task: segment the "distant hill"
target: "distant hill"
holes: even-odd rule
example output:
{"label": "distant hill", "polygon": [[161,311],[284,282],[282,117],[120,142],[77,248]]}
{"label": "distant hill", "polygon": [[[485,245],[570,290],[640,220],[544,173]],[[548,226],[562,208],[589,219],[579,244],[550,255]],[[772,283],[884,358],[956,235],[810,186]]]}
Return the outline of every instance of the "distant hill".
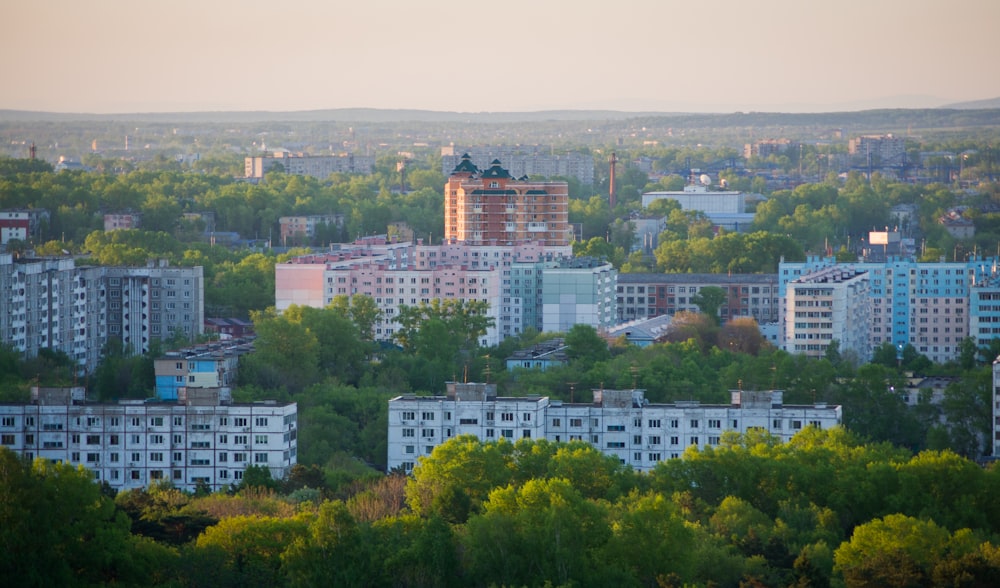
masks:
{"label": "distant hill", "polygon": [[[964,107],[911,109],[877,109],[843,112],[793,113],[767,112],[698,113],[597,110],[562,110],[527,112],[480,112],[474,113],[365,108],[300,111],[240,111],[108,114],[78,113],[59,113],[0,109],[0,122],[21,124],[54,123],[197,125],[267,125],[271,123],[303,124],[396,125],[441,125],[455,127],[474,125],[526,125],[533,128],[547,125],[583,127],[601,127],[602,132],[622,133],[633,127],[722,128],[769,127],[773,128],[804,127],[848,130],[852,132],[884,132],[888,129],[942,129],[1000,126],[1000,99],[966,103]],[[992,108],[984,105],[996,103]]]}
{"label": "distant hill", "polygon": [[1000,97],[974,101],[963,102],[946,105],[941,108],[968,110],[973,109],[995,109],[1000,108]]}
{"label": "distant hill", "polygon": [[326,121],[388,123],[400,122],[477,123],[498,123],[552,121],[622,120],[644,116],[664,116],[672,113],[632,112],[605,110],[568,110],[525,112],[447,112],[424,110],[351,108],[301,111],[241,111],[95,114],[91,113],[59,113],[17,110],[0,110],[0,121],[42,121],[46,122],[95,121],[176,122],[180,123],[203,122],[221,123],[298,122],[322,122]]}

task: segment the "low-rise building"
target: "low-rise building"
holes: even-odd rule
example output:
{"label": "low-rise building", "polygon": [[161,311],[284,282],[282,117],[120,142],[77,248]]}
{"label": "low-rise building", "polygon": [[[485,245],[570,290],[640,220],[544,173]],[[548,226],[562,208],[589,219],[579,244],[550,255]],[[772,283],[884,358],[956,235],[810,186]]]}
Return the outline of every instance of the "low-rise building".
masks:
{"label": "low-rise building", "polygon": [[692,400],[667,404],[651,404],[645,399],[643,390],[595,390],[593,403],[566,403],[546,397],[498,397],[495,384],[448,382],[446,396],[399,396],[389,400],[388,431],[388,469],[411,472],[421,456],[429,455],[436,446],[456,436],[468,434],[487,442],[492,441],[542,438],[555,442],[583,441],[639,471],[650,471],[662,460],[680,457],[689,446],[699,449],[720,444],[722,435],[727,432],[767,431],[785,441],[808,426],[827,429],[842,424],[842,408],[821,403],[810,405],[784,405],[782,391],[733,391],[728,405],[704,405]]}
{"label": "low-rise building", "polygon": [[517,369],[537,369],[542,371],[555,366],[563,366],[568,363],[567,348],[563,338],[555,338],[540,343],[528,349],[516,350],[510,357],[506,358],[506,365],[508,372]]}

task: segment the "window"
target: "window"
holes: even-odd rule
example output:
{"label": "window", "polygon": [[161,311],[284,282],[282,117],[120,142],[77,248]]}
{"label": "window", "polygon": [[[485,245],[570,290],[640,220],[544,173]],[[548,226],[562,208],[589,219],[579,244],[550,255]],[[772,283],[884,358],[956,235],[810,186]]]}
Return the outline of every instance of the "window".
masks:
{"label": "window", "polygon": [[247,425],[247,418],[237,417],[238,418],[234,418],[234,425],[237,427],[246,427]]}
{"label": "window", "polygon": [[432,429],[423,429],[422,432],[422,437],[427,438],[433,438],[435,435],[435,431]]}
{"label": "window", "polygon": [[175,462],[179,463],[183,461],[183,453],[181,452],[174,452],[172,455],[172,460]]}
{"label": "window", "polygon": [[141,454],[138,452],[132,452],[131,455],[130,461],[134,463],[137,463],[141,461]]}
{"label": "window", "polygon": [[717,419],[710,419],[709,418],[708,423],[709,428],[721,428],[721,420]]}
{"label": "window", "polygon": [[513,429],[502,429],[502,436],[505,438],[513,438]]}
{"label": "window", "polygon": [[183,426],[183,417],[173,417],[173,425],[177,427]]}
{"label": "window", "polygon": [[581,427],[582,425],[582,419],[578,418],[571,418],[570,421],[570,426],[573,427]]}
{"label": "window", "polygon": [[153,444],[160,444],[164,443],[164,436],[162,435],[151,435],[150,438],[150,442]]}
{"label": "window", "polygon": [[415,429],[411,428],[405,428],[403,429],[402,430],[402,437],[406,438],[407,437],[414,437],[415,435]]}
{"label": "window", "polygon": [[100,445],[100,435],[86,435],[86,444],[91,445]]}
{"label": "window", "polygon": [[514,418],[514,417],[513,413],[506,412],[501,414],[501,420],[505,422],[513,422]]}
{"label": "window", "polygon": [[163,426],[163,417],[152,417],[150,420],[150,426]]}
{"label": "window", "polygon": [[772,429],[777,430],[781,430],[782,428],[782,420],[780,419],[773,419],[772,422]]}
{"label": "window", "polygon": [[245,453],[234,453],[233,456],[233,461],[237,463],[241,463],[246,462],[247,458],[247,454]]}
{"label": "window", "polygon": [[254,453],[254,463],[260,464],[268,462],[268,458],[267,453]]}
{"label": "window", "polygon": [[555,419],[552,419],[552,426],[555,427],[560,427],[561,425],[561,419],[557,418],[553,418]]}
{"label": "window", "polygon": [[698,445],[699,443],[699,438],[696,436],[692,436],[690,439],[690,445]]}
{"label": "window", "polygon": [[7,445],[15,445],[15,436],[12,434],[4,434],[0,436],[0,444]]}
{"label": "window", "polygon": [[406,411],[402,412],[402,420],[406,421],[411,420],[415,420],[415,413],[410,411]]}
{"label": "window", "polygon": [[522,438],[531,438],[531,431],[528,429],[524,429],[522,432]]}
{"label": "window", "polygon": [[679,443],[679,437],[677,436],[671,436],[670,439],[670,444],[673,445],[678,445]]}
{"label": "window", "polygon": [[522,420],[525,421],[531,421],[531,413],[523,413],[522,416]]}
{"label": "window", "polygon": [[411,445],[407,445],[409,446],[405,446],[405,453],[408,454],[413,454],[415,451],[415,446]]}
{"label": "window", "polygon": [[649,439],[649,444],[654,445],[658,445],[660,444],[662,440],[660,436],[650,436]]}
{"label": "window", "polygon": [[698,428],[699,426],[699,421],[696,419],[691,419],[690,422],[690,428]]}
{"label": "window", "polygon": [[228,417],[220,417],[219,422],[219,426],[222,427],[227,427],[228,425],[228,421],[229,421]]}
{"label": "window", "polygon": [[262,427],[267,427],[268,425],[268,418],[266,417],[256,417],[255,420],[255,426]]}
{"label": "window", "polygon": [[267,435],[255,435],[254,438],[254,444],[257,445],[266,445],[268,440]]}
{"label": "window", "polygon": [[150,461],[153,462],[162,462],[163,460],[163,453],[161,452],[152,452],[148,455],[150,455]]}
{"label": "window", "polygon": [[802,422],[799,420],[793,420],[792,423],[792,427],[794,430],[798,430],[802,428]]}
{"label": "window", "polygon": [[625,426],[623,425],[608,425],[607,428],[608,432],[621,432],[625,430]]}
{"label": "window", "polygon": [[648,456],[648,460],[652,462],[656,462],[661,461],[661,454],[659,453],[649,453]]}
{"label": "window", "polygon": [[478,423],[478,419],[472,418],[462,418],[464,419],[460,419],[460,425],[477,425]]}
{"label": "window", "polygon": [[653,428],[660,428],[661,426],[661,420],[659,419],[649,419],[648,422],[648,427]]}

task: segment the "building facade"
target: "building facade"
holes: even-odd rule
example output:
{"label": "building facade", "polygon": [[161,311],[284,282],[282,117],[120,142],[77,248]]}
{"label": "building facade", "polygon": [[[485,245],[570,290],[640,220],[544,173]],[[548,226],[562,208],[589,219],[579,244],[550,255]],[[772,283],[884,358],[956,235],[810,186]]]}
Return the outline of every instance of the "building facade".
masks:
{"label": "building facade", "polygon": [[41,348],[63,351],[87,372],[95,369],[100,359],[100,354],[109,337],[120,338],[128,350],[136,354],[147,352],[153,339],[166,339],[179,330],[192,339],[203,332],[203,276],[201,267],[173,268],[164,265],[143,267],[76,267],[72,258],[21,259],[14,260],[11,255],[0,254],[0,309],[0,342],[9,344],[27,357],[34,357]]}
{"label": "building facade", "polygon": [[840,353],[851,352],[862,362],[868,362],[872,355],[869,325],[872,313],[869,272],[837,267],[828,267],[802,276],[788,283],[786,293],[786,315],[784,319],[785,337],[785,350],[817,358],[823,357],[832,342],[838,340]]}
{"label": "building facade", "polygon": [[[862,262],[840,265],[850,270],[866,271],[869,275],[872,312],[869,328],[872,349],[889,342],[899,349],[910,345],[934,362],[943,363],[958,357],[961,342],[970,335],[970,297],[974,286],[987,283],[998,275],[997,260],[973,257],[966,261],[950,262],[918,262],[909,258],[893,258],[883,262]],[[834,259],[809,256],[805,262],[779,262],[779,300],[786,305],[787,284],[799,277],[823,268],[838,265]],[[788,316],[784,305],[780,316]]]}
{"label": "building facade", "polygon": [[469,156],[465,155],[451,173],[445,188],[445,240],[462,242],[470,245],[513,244],[532,241],[551,246],[565,246],[570,243],[571,233],[568,221],[568,184],[564,182],[536,182],[514,177],[495,160],[488,169],[482,171],[472,163]]}
{"label": "building facade", "polygon": [[699,308],[691,301],[691,297],[705,287],[721,287],[727,294],[727,300],[720,309],[720,321],[725,322],[733,318],[744,317],[754,318],[760,324],[775,323],[779,321],[778,274],[671,274],[637,273],[635,274],[619,274],[616,294],[619,323],[665,315],[673,315],[680,311],[698,312]]}
{"label": "building facade", "polygon": [[848,143],[848,153],[853,156],[871,158],[877,163],[885,164],[902,163],[905,156],[905,139],[888,134],[886,135],[863,135],[850,139]]}
{"label": "building facade", "polygon": [[[492,245],[474,246],[458,242],[432,245],[380,242],[358,242],[327,253],[300,257],[276,266],[276,308],[280,313],[293,304],[324,308],[337,296],[367,295],[373,298],[384,316],[374,330],[376,340],[391,341],[397,328],[395,321],[401,305],[413,306],[447,298],[486,302],[496,325],[486,334],[484,345],[492,345],[505,337],[518,334],[527,326],[540,327],[542,289],[540,261],[569,253],[571,247],[549,247],[536,242],[527,242],[514,245]],[[521,284],[521,274],[532,282],[530,286]]]}
{"label": "building facade", "polygon": [[684,187],[683,191],[662,191],[650,192],[642,194],[642,206],[647,209],[654,201],[662,199],[669,199],[677,201],[680,205],[682,210],[693,210],[703,212],[710,216],[714,213],[727,214],[739,214],[746,213],[746,195],[740,191],[717,190],[712,189],[708,186],[692,184]]}
{"label": "building facade", "polygon": [[542,332],[566,332],[578,324],[589,325],[602,332],[617,324],[616,288],[618,273],[610,263],[589,257],[565,258],[541,263],[541,308]]}
{"label": "building facade", "polygon": [[29,211],[21,210],[5,210],[0,212],[0,245],[6,245],[11,239],[26,241],[32,233],[30,220],[31,216]]}
{"label": "building facade", "polygon": [[107,232],[125,229],[138,229],[141,225],[141,215],[138,213],[130,213],[111,213],[103,215],[104,231]]}
{"label": "building facade", "polygon": [[334,173],[369,174],[374,172],[375,157],[350,154],[341,155],[312,156],[299,153],[295,154],[284,151],[280,151],[268,156],[245,157],[245,178],[260,179],[267,173],[275,169],[280,169],[286,174],[309,176],[324,179]]}
{"label": "building facade", "polygon": [[344,222],[344,214],[327,214],[325,215],[284,216],[279,218],[280,231],[282,244],[286,245],[291,238],[293,243],[302,241],[309,243],[317,236],[317,228],[342,227]]}
{"label": "building facade", "polygon": [[218,341],[170,351],[154,360],[155,385],[156,397],[161,400],[174,401],[184,397],[188,391],[196,389],[218,390],[224,396],[230,395],[231,387],[235,384],[239,358],[253,350],[252,339]]}
{"label": "building facade", "polygon": [[[577,179],[581,184],[589,186],[594,183],[594,161],[592,156],[581,153],[552,154],[552,147],[538,145],[529,148],[496,146],[490,147],[471,147],[465,150],[464,154],[469,156],[473,164],[482,169],[488,168],[493,160],[503,161],[513,176],[569,177]],[[442,173],[447,176],[457,166],[461,163],[462,157],[454,146],[442,147]]]}
{"label": "building facade", "polygon": [[449,382],[445,396],[399,396],[389,400],[388,451],[387,467],[391,470],[412,471],[421,456],[429,455],[437,445],[459,435],[472,435],[483,441],[493,441],[543,438],[553,442],[583,441],[639,471],[650,471],[661,461],[680,457],[688,447],[702,448],[719,445],[724,432],[768,431],[786,441],[806,427],[829,428],[842,424],[842,408],[821,403],[813,405],[783,405],[783,391],[732,391],[729,405],[705,405],[692,401],[669,404],[649,404],[642,390],[595,390],[593,403],[566,403],[543,397],[498,397],[493,384]]}
{"label": "building facade", "polygon": [[192,491],[201,486],[217,491],[239,483],[248,465],[268,467],[273,478],[281,479],[297,461],[297,406],[293,403],[262,402],[249,404],[232,404],[218,395],[192,393],[181,402],[158,402],[127,400],[114,404],[87,403],[82,388],[62,389],[32,388],[32,403],[0,405],[0,444],[29,459],[41,458],[86,467],[98,482],[106,482],[116,490],[143,488],[154,482],[169,481],[179,489]]}

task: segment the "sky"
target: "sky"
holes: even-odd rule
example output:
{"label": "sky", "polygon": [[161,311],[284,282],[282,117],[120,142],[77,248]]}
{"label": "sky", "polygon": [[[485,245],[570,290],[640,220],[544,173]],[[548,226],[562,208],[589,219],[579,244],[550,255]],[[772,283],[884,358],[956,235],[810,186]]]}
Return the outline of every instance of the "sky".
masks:
{"label": "sky", "polygon": [[293,111],[338,108],[416,109],[465,112],[509,112],[596,109],[672,112],[826,112],[888,107],[913,108],[1000,97],[1000,0],[507,0],[488,2],[453,0],[174,0],[169,3],[143,0],[0,0],[0,109],[87,113],[226,111]]}

